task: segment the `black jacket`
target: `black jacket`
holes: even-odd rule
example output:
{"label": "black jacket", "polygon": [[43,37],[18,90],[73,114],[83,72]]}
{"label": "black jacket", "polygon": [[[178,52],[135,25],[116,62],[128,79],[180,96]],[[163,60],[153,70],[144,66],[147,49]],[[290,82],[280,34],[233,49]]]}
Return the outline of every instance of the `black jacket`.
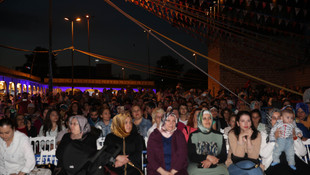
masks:
{"label": "black jacket", "polygon": [[94,175],[99,174],[103,174],[103,166],[101,166],[99,161],[95,163],[90,163],[90,161],[97,152],[96,141],[98,136],[89,133],[83,136],[83,138],[79,140],[71,140],[70,133],[66,133],[63,137],[58,147],[56,152],[56,156],[58,160],[58,167],[61,167],[63,174],[73,175],[85,175],[89,174]]}
{"label": "black jacket", "polygon": [[[143,148],[145,148],[145,143],[143,137],[139,134],[138,134],[136,129],[133,125],[133,128],[131,134],[125,138],[125,154],[130,156],[128,156],[128,158],[135,166],[141,170],[141,156]],[[105,143],[104,144],[105,146],[109,146],[114,144],[118,144],[121,148],[121,153],[120,151],[119,155],[124,155],[123,148],[123,138],[121,138],[117,136],[112,133],[109,133],[105,139]],[[126,167],[127,175],[140,175],[139,171],[135,168],[127,164],[127,169]],[[115,173],[120,174],[124,174],[124,171],[125,165],[121,167],[117,168],[115,168],[111,165],[106,166]]]}

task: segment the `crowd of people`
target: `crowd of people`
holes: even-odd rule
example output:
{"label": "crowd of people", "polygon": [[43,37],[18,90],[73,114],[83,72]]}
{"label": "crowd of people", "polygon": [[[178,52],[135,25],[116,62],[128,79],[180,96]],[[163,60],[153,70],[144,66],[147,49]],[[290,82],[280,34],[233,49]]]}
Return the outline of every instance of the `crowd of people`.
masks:
{"label": "crowd of people", "polygon": [[[310,99],[304,99],[281,90],[266,88],[258,90],[250,87],[236,90],[237,97],[221,89],[216,97],[211,95],[209,90],[192,89],[184,90],[180,85],[175,88],[156,91],[146,90],[135,92],[131,89],[121,90],[114,94],[109,88],[97,93],[79,92],[74,94],[62,92],[52,96],[30,95],[24,92],[15,97],[9,96],[2,97],[0,108],[0,174],[16,174],[20,175],[28,173],[35,167],[35,161],[33,151],[28,137],[45,136],[56,138],[56,156],[59,162],[53,172],[60,174],[143,174],[141,154],[143,150],[147,150],[147,168],[148,174],[172,175],[177,174],[206,174],[210,175],[229,174],[233,175],[242,174],[260,175],[265,174],[307,174],[310,170],[310,166],[302,159],[307,153],[303,142],[310,138],[310,119],[309,115]],[[104,138],[104,150],[106,154],[113,155],[108,162],[99,156],[96,143],[98,138]]]}

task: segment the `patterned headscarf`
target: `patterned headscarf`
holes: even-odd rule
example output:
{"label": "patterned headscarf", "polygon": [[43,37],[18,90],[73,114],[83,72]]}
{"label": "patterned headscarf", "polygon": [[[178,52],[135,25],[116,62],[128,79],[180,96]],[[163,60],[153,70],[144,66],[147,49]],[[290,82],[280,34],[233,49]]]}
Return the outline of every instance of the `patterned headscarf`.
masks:
{"label": "patterned headscarf", "polygon": [[172,131],[168,131],[165,127],[166,122],[168,118],[169,117],[171,116],[175,118],[176,122],[177,125],[178,120],[176,116],[173,112],[169,112],[168,114],[167,112],[162,120],[162,124],[159,129],[159,130],[164,137],[169,138],[174,132],[177,128],[175,125],[175,127]]}
{"label": "patterned headscarf", "polygon": [[309,114],[309,112],[308,105],[304,103],[297,103],[296,106],[296,113],[300,107],[306,114],[306,116],[304,120],[306,121]]}
{"label": "patterned headscarf", "polygon": [[84,116],[78,115],[76,115],[69,118],[69,123],[71,123],[74,118],[76,118],[78,122],[80,129],[80,131],[84,136],[87,132],[88,134],[91,130],[91,128],[87,120]]}
{"label": "patterned headscarf", "polygon": [[[197,121],[198,123],[198,128],[199,128],[201,132],[205,133],[209,133],[212,129],[212,126],[214,123],[213,117],[210,111],[206,110],[202,110],[198,115]],[[204,113],[205,114],[209,114],[210,115],[212,120],[210,128],[206,128],[204,127],[202,122],[203,118]]]}
{"label": "patterned headscarf", "polygon": [[128,116],[129,117],[131,118],[129,113],[121,113],[123,114],[119,114],[113,117],[111,127],[111,132],[117,136],[122,138],[126,137],[130,135],[130,133],[127,133],[125,129],[125,120]]}

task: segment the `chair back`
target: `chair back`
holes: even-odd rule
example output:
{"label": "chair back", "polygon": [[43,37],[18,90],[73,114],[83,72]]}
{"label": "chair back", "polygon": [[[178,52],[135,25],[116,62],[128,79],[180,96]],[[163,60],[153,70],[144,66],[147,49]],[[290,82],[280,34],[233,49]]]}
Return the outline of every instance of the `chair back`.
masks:
{"label": "chair back", "polygon": [[310,164],[310,139],[309,139],[305,141],[303,141],[304,146],[305,145],[307,152],[307,153],[304,157],[304,161],[308,164]]}
{"label": "chair back", "polygon": [[142,163],[142,167],[141,165],[142,168],[143,173],[144,171],[144,175],[147,175],[147,152],[148,151],[144,150],[143,149],[141,157]]}
{"label": "chair back", "polygon": [[58,159],[57,161],[56,154],[56,138],[54,137],[30,137],[30,142],[33,147],[34,155],[35,153],[36,163],[37,165],[41,165],[52,164],[57,165]]}
{"label": "chair back", "polygon": [[100,150],[104,145],[105,137],[100,137],[98,138],[96,144],[97,142],[97,150]]}

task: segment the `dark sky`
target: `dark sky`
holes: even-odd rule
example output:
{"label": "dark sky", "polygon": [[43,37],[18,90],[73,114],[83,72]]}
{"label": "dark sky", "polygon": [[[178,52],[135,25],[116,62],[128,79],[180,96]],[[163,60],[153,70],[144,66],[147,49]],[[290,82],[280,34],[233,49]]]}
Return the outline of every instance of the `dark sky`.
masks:
{"label": "dark sky", "polygon": [[[73,17],[84,16],[87,14],[94,16],[90,23],[90,33],[91,51],[95,53],[129,61],[147,65],[147,46],[146,33],[138,26],[121,14],[102,0],[71,0],[59,1],[54,0],[53,5],[53,49],[59,49],[71,46],[71,27],[70,22],[64,21],[64,17]],[[0,6],[0,44],[31,50],[38,46],[48,48],[48,16],[49,0],[5,0]],[[142,22],[149,26],[181,43],[186,45],[203,53],[207,54],[207,46],[203,43],[182,31],[172,26],[167,22],[159,18],[140,7],[123,0],[114,0],[113,2],[123,10]],[[0,48],[0,65],[12,68],[23,65],[26,61],[25,52],[22,52]],[[161,56],[170,55],[179,59],[180,62],[185,64],[185,70],[192,67],[152,37],[150,39],[150,50],[151,66],[156,66],[156,62]],[[74,29],[75,33],[74,37],[75,47],[79,49],[87,51],[87,30],[86,19],[79,23],[75,23]],[[67,66],[71,65],[71,53],[69,50],[57,54],[57,64],[60,66]],[[75,65],[88,65],[88,56],[76,52],[75,57]],[[175,48],[188,58],[193,58],[192,54],[183,49],[171,44]],[[113,75],[118,76],[121,70],[120,66],[113,66],[112,71]],[[206,67],[206,61],[200,58],[197,63],[202,67]],[[139,74],[135,70],[126,73],[132,73]],[[94,58],[91,65],[95,65]]]}

